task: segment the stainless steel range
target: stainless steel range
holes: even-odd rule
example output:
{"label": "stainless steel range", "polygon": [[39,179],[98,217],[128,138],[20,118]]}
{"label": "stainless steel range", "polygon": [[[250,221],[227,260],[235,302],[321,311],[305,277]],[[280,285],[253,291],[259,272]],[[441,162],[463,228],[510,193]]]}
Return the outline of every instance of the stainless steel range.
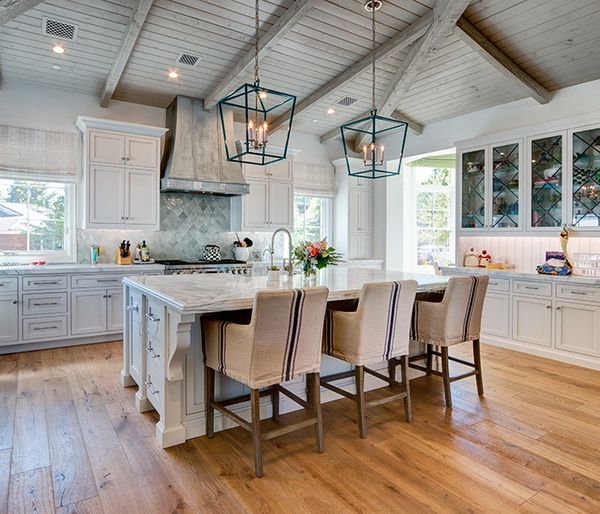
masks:
{"label": "stainless steel range", "polygon": [[252,264],[236,260],[228,259],[217,261],[191,260],[157,260],[156,263],[165,265],[165,275],[177,274],[196,274],[219,273],[227,273],[241,275],[250,275]]}

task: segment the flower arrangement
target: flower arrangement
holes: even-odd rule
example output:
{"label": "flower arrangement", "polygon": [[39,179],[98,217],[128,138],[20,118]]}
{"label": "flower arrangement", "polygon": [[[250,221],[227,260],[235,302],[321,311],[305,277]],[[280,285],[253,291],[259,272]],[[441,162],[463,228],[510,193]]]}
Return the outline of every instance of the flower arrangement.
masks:
{"label": "flower arrangement", "polygon": [[322,241],[313,242],[307,241],[297,245],[294,249],[294,258],[297,263],[301,265],[305,279],[315,275],[318,269],[322,269],[328,266],[338,264],[341,260],[341,255],[333,247],[329,246],[325,237]]}

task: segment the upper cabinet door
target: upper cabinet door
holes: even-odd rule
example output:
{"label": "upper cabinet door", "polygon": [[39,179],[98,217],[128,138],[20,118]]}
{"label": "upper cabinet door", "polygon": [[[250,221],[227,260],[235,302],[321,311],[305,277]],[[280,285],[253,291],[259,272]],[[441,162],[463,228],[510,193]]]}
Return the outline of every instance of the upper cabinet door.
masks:
{"label": "upper cabinet door", "polygon": [[243,226],[242,230],[265,229],[269,227],[269,182],[265,180],[247,180],[250,187],[250,193],[243,197]]}
{"label": "upper cabinet door", "polygon": [[125,136],[125,143],[124,164],[128,166],[146,168],[158,168],[160,155],[159,140],[156,138],[149,138],[141,136]]}
{"label": "upper cabinet door", "polygon": [[289,159],[285,159],[269,165],[265,169],[268,176],[271,180],[292,181],[293,176],[292,173],[292,161]]}
{"label": "upper cabinet door", "polygon": [[361,190],[359,194],[359,217],[360,231],[366,233],[371,233],[373,230],[373,209],[372,192],[369,190]]}
{"label": "upper cabinet door", "polygon": [[600,128],[593,128],[585,130],[572,131],[571,147],[572,162],[571,197],[571,213],[570,217],[573,227],[580,229],[597,229],[600,225]]}
{"label": "upper cabinet door", "polygon": [[125,222],[129,225],[153,225],[158,223],[158,212],[156,199],[158,194],[158,183],[156,171],[139,169],[126,169],[125,174]]}
{"label": "upper cabinet door", "polygon": [[520,227],[520,146],[519,141],[491,147],[492,164],[491,175],[492,185],[491,190],[492,194],[491,209],[491,229],[516,229]]}
{"label": "upper cabinet door", "polygon": [[124,193],[123,168],[106,166],[90,166],[89,172],[88,201],[88,224],[121,225],[125,222],[124,206]]}
{"label": "upper cabinet door", "polygon": [[268,168],[265,166],[249,164],[243,164],[243,173],[246,178],[259,178],[263,179],[268,178]]}
{"label": "upper cabinet door", "polygon": [[531,138],[528,140],[529,152],[528,158],[529,202],[528,227],[538,230],[548,229],[552,230],[563,225],[563,217],[564,197],[563,193],[564,175],[564,159],[565,153],[564,149],[565,137],[563,133],[558,133]]}
{"label": "upper cabinet door", "polygon": [[283,182],[269,181],[269,225],[273,228],[286,228],[291,231],[293,228],[293,188],[291,183],[287,182]]}
{"label": "upper cabinet door", "polygon": [[356,233],[360,232],[361,228],[360,207],[360,201],[361,191],[357,189],[349,189],[348,196],[348,229],[349,233]]}
{"label": "upper cabinet door", "polygon": [[123,165],[125,154],[125,137],[121,134],[103,131],[89,130],[88,155],[88,161],[91,163],[99,163],[117,165]]}
{"label": "upper cabinet door", "polygon": [[459,160],[461,168],[460,185],[462,200],[459,204],[461,205],[461,228],[466,229],[482,229],[486,228],[486,217],[485,213],[486,197],[486,148],[481,148],[462,153]]}

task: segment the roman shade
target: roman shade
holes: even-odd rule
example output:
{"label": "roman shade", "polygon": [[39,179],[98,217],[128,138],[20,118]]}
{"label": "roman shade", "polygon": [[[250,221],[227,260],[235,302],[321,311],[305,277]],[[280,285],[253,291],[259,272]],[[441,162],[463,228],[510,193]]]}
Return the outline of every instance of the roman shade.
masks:
{"label": "roman shade", "polygon": [[79,136],[75,133],[60,132],[4,125],[0,125],[0,175],[14,179],[55,181],[60,182],[77,182],[79,178]]}
{"label": "roman shade", "polygon": [[330,197],[334,197],[336,192],[335,181],[335,174],[334,169],[331,165],[315,164],[294,162],[294,186],[295,194],[300,195]]}

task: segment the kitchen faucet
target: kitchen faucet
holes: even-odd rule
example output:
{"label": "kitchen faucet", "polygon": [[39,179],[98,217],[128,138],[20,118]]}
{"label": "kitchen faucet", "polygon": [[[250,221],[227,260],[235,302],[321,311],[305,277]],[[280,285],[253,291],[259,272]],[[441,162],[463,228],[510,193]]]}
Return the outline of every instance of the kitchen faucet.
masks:
{"label": "kitchen faucet", "polygon": [[[287,234],[289,241],[289,263],[287,267],[288,275],[293,277],[293,249],[292,236],[288,229],[283,228],[279,228],[275,230],[272,236],[271,244],[270,248],[271,256],[271,265],[273,265],[274,243],[276,235],[280,232]],[[284,269],[286,269],[285,262],[284,258]]]}

